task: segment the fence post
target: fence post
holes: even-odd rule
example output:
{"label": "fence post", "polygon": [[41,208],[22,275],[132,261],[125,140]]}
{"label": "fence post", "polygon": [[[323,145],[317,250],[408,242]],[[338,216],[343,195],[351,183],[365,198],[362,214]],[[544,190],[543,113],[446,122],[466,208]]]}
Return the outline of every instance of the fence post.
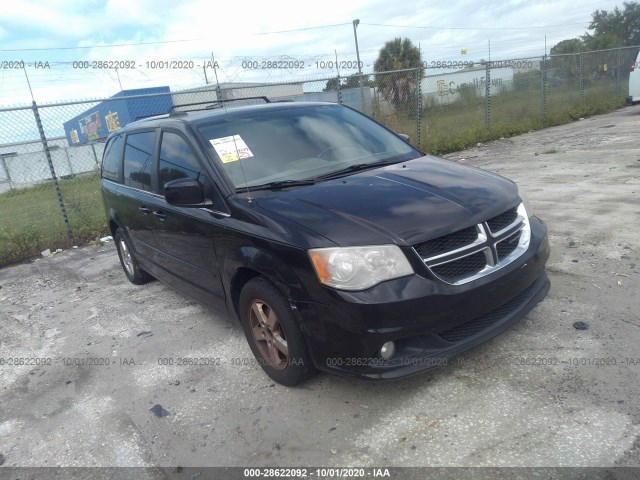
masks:
{"label": "fence post", "polygon": [[9,183],[9,187],[11,190],[11,178],[9,170],[6,163],[6,159],[4,156],[0,156],[0,160],[4,170],[7,181]]}
{"label": "fence post", "polygon": [[583,54],[581,51],[579,54],[579,75],[580,79],[579,83],[580,101],[582,107],[584,104],[584,71],[583,58]]}
{"label": "fence post", "polygon": [[337,97],[337,101],[340,105],[341,104],[343,103],[342,98],[342,94],[340,86],[340,76],[338,73],[338,75],[336,78],[337,82],[336,87]]}
{"label": "fence post", "polygon": [[545,123],[546,95],[546,80],[547,70],[546,66],[547,58],[546,54],[542,57],[541,70],[541,123],[543,127]]}
{"label": "fence post", "polygon": [[616,75],[617,91],[617,95],[619,98],[622,94],[621,75],[622,64],[621,66],[621,48],[620,46],[617,50],[617,60]]}
{"label": "fence post", "polygon": [[486,72],[485,77],[486,81],[485,88],[485,127],[488,128],[490,127],[490,84],[491,78],[490,80],[491,72],[490,64],[489,60],[486,64]]}
{"label": "fence post", "polygon": [[67,234],[71,245],[74,245],[74,240],[72,230],[70,225],[60,189],[58,180],[53,163],[46,137],[38,110],[36,102],[33,100],[32,108],[40,136],[43,147],[55,188],[61,213],[67,230]]}
{"label": "fence post", "polygon": [[366,115],[367,113],[365,107],[364,93],[363,86],[363,77],[360,73],[359,80],[359,86],[361,113],[362,113]]}
{"label": "fence post", "polygon": [[74,174],[75,175],[73,170],[72,163],[71,163],[67,147],[64,148],[64,149],[67,162],[69,169],[69,174],[70,178],[73,178]]}
{"label": "fence post", "polygon": [[95,144],[93,143],[91,143],[92,153],[93,151],[94,158],[97,168],[97,169],[99,172],[101,168],[100,166],[100,162],[97,156],[97,154],[95,148]]}
{"label": "fence post", "polygon": [[416,71],[416,106],[417,110],[416,117],[416,142],[415,144],[417,148],[422,150],[421,145],[421,106],[422,102],[421,85],[421,81],[420,74],[421,70],[419,67]]}

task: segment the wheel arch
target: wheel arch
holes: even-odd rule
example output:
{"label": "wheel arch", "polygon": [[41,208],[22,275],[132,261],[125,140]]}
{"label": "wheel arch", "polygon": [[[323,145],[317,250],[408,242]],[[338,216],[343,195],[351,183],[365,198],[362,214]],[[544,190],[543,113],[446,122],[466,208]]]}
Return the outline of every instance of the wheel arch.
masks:
{"label": "wheel arch", "polygon": [[224,273],[228,280],[230,303],[233,312],[239,319],[239,306],[240,294],[245,285],[254,278],[261,276],[271,283],[291,302],[299,299],[304,295],[305,289],[295,273],[285,261],[270,251],[254,246],[238,248],[233,255],[228,256],[224,264]]}

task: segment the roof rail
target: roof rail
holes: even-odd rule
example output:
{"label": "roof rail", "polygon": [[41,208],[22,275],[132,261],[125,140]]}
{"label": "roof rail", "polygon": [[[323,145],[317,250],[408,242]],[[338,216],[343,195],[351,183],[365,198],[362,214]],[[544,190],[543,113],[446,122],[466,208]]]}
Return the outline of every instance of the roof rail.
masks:
{"label": "roof rail", "polygon": [[[223,103],[238,101],[249,100],[255,100],[257,99],[262,100],[266,103],[272,103],[266,96],[252,96],[254,97],[249,97],[226,99],[203,102],[198,102],[179,105],[174,105],[169,112],[170,116],[171,115],[179,114],[194,111],[199,111],[208,109],[221,108]],[[208,105],[203,109],[190,109],[177,111],[174,109],[185,107],[195,106],[197,105]]]}

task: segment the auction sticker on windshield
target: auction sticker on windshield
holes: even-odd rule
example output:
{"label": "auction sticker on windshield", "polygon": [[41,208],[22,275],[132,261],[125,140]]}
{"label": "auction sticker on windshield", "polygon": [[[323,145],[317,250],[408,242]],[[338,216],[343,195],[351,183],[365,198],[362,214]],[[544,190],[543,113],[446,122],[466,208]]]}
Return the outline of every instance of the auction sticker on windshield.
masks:
{"label": "auction sticker on windshield", "polygon": [[223,163],[228,163],[247,158],[253,157],[253,154],[240,135],[235,135],[209,140]]}

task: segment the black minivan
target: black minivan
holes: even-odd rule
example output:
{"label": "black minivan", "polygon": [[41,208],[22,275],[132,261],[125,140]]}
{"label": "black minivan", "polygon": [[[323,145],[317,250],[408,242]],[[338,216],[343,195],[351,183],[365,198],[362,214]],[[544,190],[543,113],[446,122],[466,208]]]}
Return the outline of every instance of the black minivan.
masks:
{"label": "black minivan", "polygon": [[398,135],[357,111],[339,104],[290,102],[174,113],[133,122],[110,136],[103,156],[101,185],[108,221],[125,274],[134,284],[142,284],[152,276],[221,311],[239,318],[257,362],[271,378],[284,385],[298,385],[317,369],[374,379],[397,378],[448,363],[448,359],[501,333],[528,313],[546,294],[550,286],[544,268],[549,255],[546,227],[532,212],[514,182],[489,172],[423,154]]}

